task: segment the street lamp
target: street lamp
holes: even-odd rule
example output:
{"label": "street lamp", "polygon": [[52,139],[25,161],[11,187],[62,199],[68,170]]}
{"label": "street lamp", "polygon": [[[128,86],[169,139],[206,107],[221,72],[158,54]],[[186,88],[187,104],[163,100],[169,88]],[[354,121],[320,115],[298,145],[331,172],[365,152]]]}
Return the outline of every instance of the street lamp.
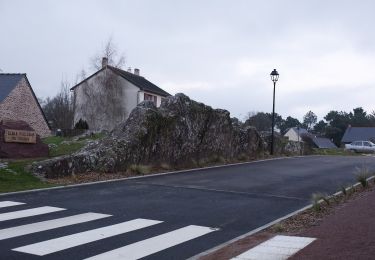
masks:
{"label": "street lamp", "polygon": [[272,121],[272,128],[271,145],[271,149],[270,154],[273,155],[274,153],[274,136],[275,112],[275,90],[276,82],[277,82],[279,77],[279,73],[278,73],[275,68],[271,73],[270,75],[272,80],[274,84],[273,93],[273,104]]}

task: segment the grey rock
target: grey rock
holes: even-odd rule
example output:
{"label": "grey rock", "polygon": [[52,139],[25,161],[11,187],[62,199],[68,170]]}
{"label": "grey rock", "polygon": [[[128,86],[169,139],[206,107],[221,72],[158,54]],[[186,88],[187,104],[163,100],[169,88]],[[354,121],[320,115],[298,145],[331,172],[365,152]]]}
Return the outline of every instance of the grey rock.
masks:
{"label": "grey rock", "polygon": [[34,164],[33,170],[37,175],[51,178],[92,171],[101,172],[109,172],[124,171],[133,164],[159,165],[164,162],[176,167],[186,167],[195,166],[219,157],[229,161],[244,155],[248,158],[255,157],[264,152],[264,142],[254,127],[246,127],[237,119],[231,119],[228,111],[220,109],[214,109],[204,104],[192,100],[182,93],[163,99],[161,106],[157,109],[152,102],[144,101],[134,108],[126,122],[122,123],[115,128],[110,135],[99,141],[92,142],[75,154],[51,159]]}

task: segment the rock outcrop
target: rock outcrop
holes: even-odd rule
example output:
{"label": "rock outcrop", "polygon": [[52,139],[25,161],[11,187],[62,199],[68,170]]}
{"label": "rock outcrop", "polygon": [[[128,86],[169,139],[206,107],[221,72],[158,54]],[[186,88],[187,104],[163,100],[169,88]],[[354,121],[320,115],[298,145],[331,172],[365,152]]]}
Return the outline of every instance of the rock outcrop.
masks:
{"label": "rock outcrop", "polygon": [[144,101],[135,108],[125,122],[116,127],[108,137],[89,145],[73,155],[56,158],[36,163],[33,168],[34,172],[50,178],[92,171],[107,172],[125,171],[130,165],[135,164],[160,165],[162,163],[167,163],[175,167],[191,166],[193,164],[198,165],[202,162],[209,161],[213,158],[223,158],[228,161],[242,157],[253,158],[263,152],[264,143],[255,128],[243,126],[238,120],[230,118],[229,112],[225,110],[215,109],[192,100],[183,94],[178,94],[164,99],[161,106],[157,109],[151,101]]}

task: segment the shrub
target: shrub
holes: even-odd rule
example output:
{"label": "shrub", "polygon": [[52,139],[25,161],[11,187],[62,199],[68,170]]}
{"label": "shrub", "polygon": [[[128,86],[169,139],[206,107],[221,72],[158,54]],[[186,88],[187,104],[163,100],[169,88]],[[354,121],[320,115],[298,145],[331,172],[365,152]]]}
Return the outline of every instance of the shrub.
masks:
{"label": "shrub", "polygon": [[238,160],[241,161],[245,161],[249,159],[249,158],[246,154],[242,153],[238,156]]}
{"label": "shrub", "polygon": [[88,123],[84,120],[80,119],[79,120],[75,125],[74,128],[77,129],[85,129],[85,130],[89,129]]}
{"label": "shrub", "polygon": [[163,170],[171,170],[172,167],[167,163],[161,163],[160,166]]}
{"label": "shrub", "polygon": [[222,156],[216,155],[212,155],[210,158],[210,162],[215,163],[225,163],[226,161],[224,157]]}
{"label": "shrub", "polygon": [[276,223],[278,224],[275,224],[272,228],[273,231],[277,233],[283,232],[285,228],[284,227],[281,223]]}
{"label": "shrub", "polygon": [[330,197],[328,195],[320,193],[316,193],[312,194],[312,199],[313,209],[316,211],[320,211],[321,209],[321,201],[323,201],[328,205],[330,205]]}
{"label": "shrub", "polygon": [[366,188],[368,186],[368,182],[367,179],[369,178],[370,174],[370,173],[369,169],[365,166],[363,165],[362,167],[358,168],[358,166],[355,170],[355,172],[356,180],[363,186],[361,187]]}
{"label": "shrub", "polygon": [[317,212],[321,210],[320,199],[321,201],[321,195],[319,194],[314,194],[316,193],[312,194],[312,200],[313,210]]}
{"label": "shrub", "polygon": [[138,175],[144,175],[149,173],[150,171],[150,167],[145,165],[138,165],[134,164],[130,166],[129,169],[132,173],[134,173]]}
{"label": "shrub", "polygon": [[347,191],[344,185],[343,187],[342,185],[341,190],[344,196],[348,195],[347,194]]}

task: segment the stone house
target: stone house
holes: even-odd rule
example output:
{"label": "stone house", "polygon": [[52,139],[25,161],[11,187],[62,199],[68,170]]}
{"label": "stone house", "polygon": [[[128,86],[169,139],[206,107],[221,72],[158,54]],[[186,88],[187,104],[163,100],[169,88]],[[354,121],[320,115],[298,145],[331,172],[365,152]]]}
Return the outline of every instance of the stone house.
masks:
{"label": "stone house", "polygon": [[51,133],[50,128],[42,109],[28,80],[26,74],[14,74],[0,73],[0,121],[7,120],[19,120],[28,123],[36,132],[41,137],[48,137]]}
{"label": "stone house", "polygon": [[150,100],[154,102],[156,106],[160,106],[162,99],[171,95],[165,91],[141,76],[139,69],[134,69],[134,74],[130,70],[126,71],[110,66],[107,59],[103,57],[102,64],[102,68],[70,89],[74,92],[74,125],[80,120],[86,121],[90,130],[99,131],[105,130],[109,131],[113,130],[115,126],[127,119],[131,111],[141,102],[145,100]]}

